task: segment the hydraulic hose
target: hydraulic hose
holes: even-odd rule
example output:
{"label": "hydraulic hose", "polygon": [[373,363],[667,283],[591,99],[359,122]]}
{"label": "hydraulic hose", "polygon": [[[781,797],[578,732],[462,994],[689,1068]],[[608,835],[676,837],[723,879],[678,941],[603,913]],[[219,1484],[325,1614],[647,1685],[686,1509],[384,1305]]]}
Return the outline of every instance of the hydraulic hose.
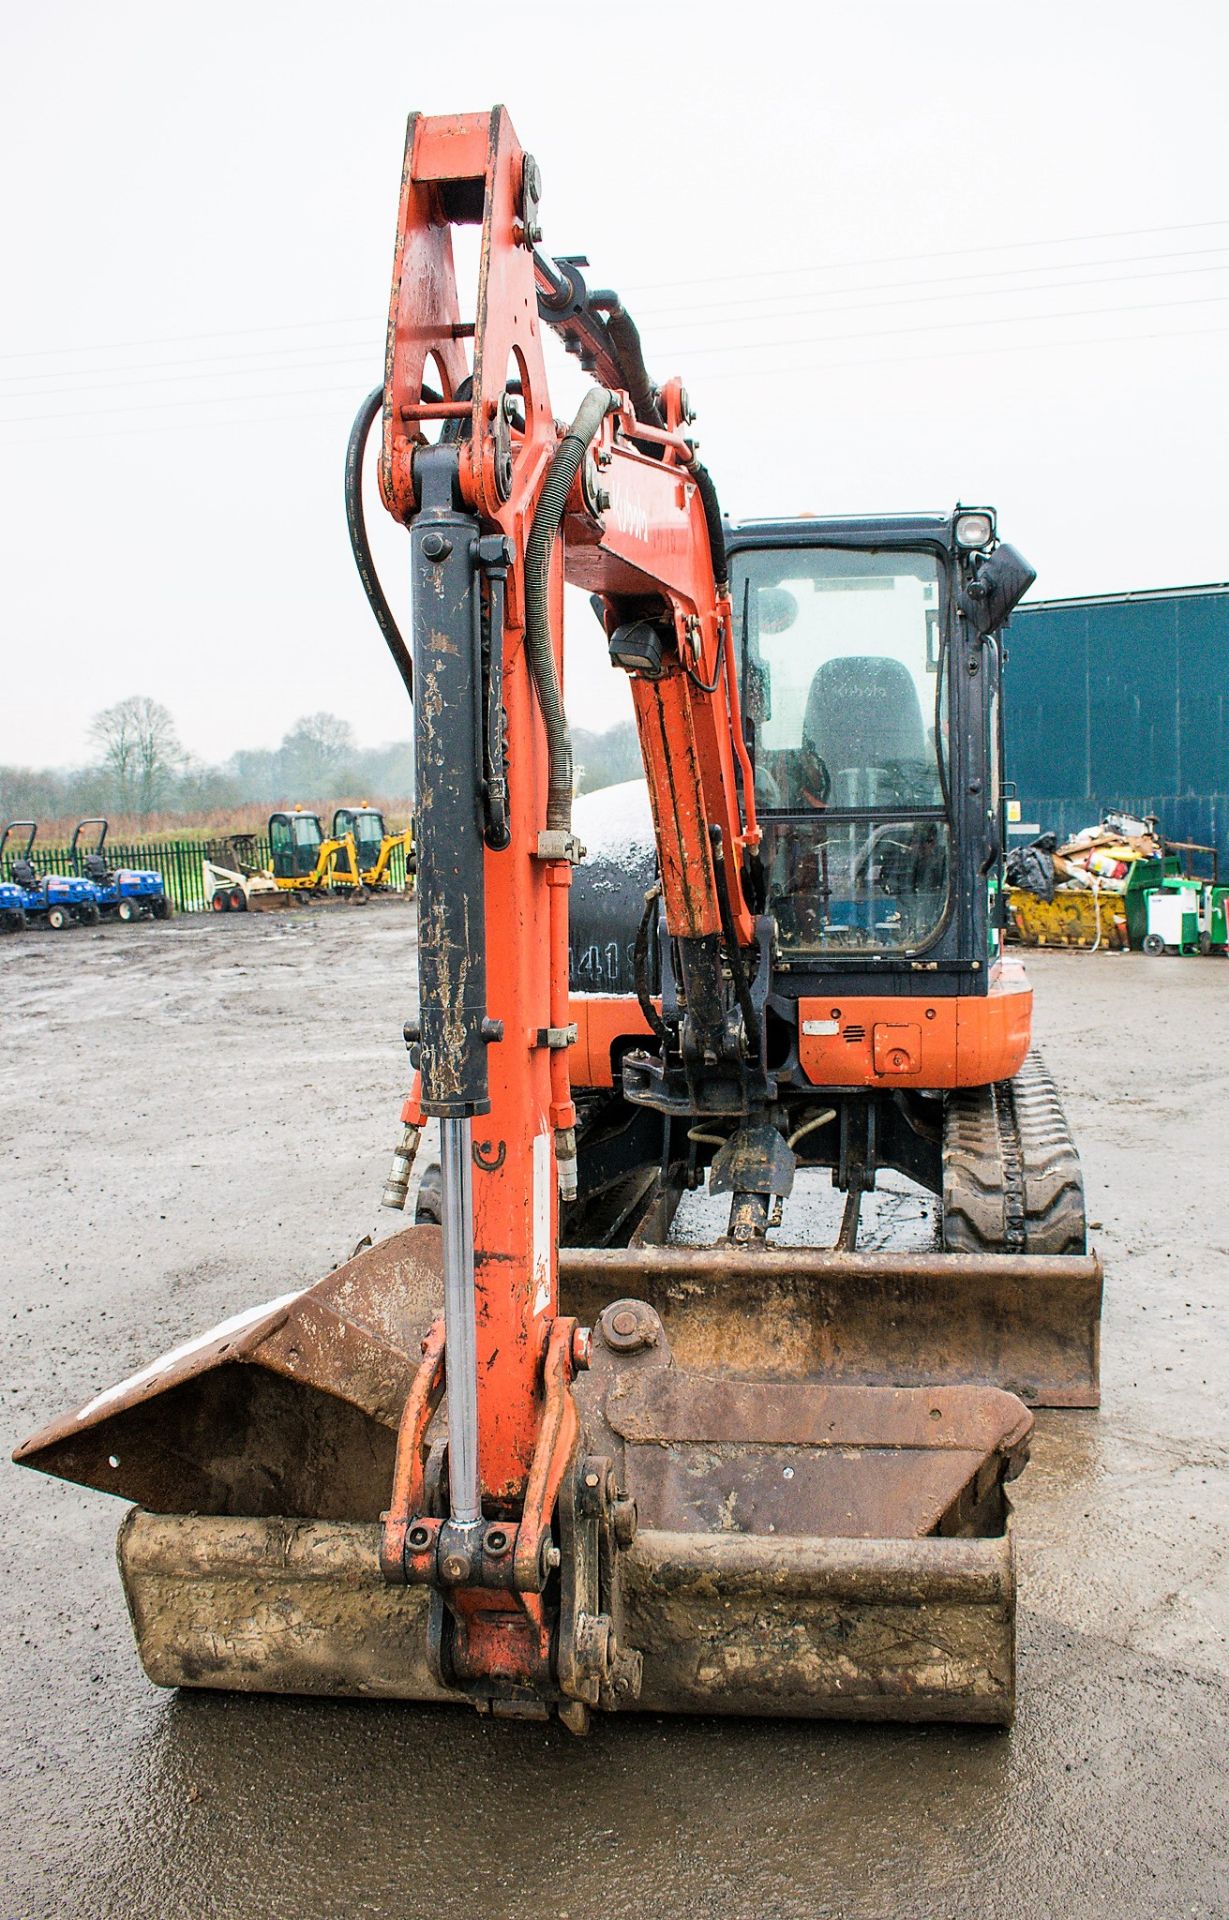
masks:
{"label": "hydraulic hose", "polygon": [[724,855],[723,835],[720,826],[714,823],[709,829],[720,918],[727,957],[736,994],[743,1017],[744,1029],[749,1049],[758,1059],[762,1048],[762,1031],[759,1016],[754,1004],[743,954],[738,944]]}
{"label": "hydraulic hose", "polygon": [[657,403],[655,390],[645,364],[639,331],[629,313],[619,304],[610,309],[606,317],[607,332],[626,385],[635,416],[646,424],[659,427],[665,425]]}
{"label": "hydraulic hose", "polygon": [[649,948],[651,931],[662,889],[659,881],[644,894],[644,910],[639,924],[634,947],[634,977],[637,999],[646,1022],[661,1044],[664,1054],[669,1045],[669,1034],[665,1024],[652,1001],[649,983]]}
{"label": "hydraulic hose", "polygon": [[549,765],[546,830],[570,832],[573,774],[571,743],[556,666],[550,628],[549,579],[554,544],[572,485],[588,448],[614,399],[606,388],[594,387],[586,396],[552,461],[536,510],[525,556],[526,653],[547,732]]}
{"label": "hydraulic hose", "polygon": [[728,591],[728,568],[722,514],[715,485],[706,467],[696,461],[689,470],[700,495],[710,544],[715,584],[720,595]]}
{"label": "hydraulic hose", "polygon": [[413,673],[412,658],[379,582],[368,538],[362,499],[362,466],[367,441],[373,422],[383,406],[384,386],[379,384],[364,400],[355,419],[348,442],[345,465],[345,498],[347,522],[353,555],[368,602],[387,643],[392,658],[409,696],[413,700]]}

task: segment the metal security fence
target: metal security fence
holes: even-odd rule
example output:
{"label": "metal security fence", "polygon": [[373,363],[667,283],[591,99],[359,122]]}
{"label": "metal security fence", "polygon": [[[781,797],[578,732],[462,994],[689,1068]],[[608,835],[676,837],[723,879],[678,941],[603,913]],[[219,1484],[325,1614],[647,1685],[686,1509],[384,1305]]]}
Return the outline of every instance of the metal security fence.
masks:
{"label": "metal security fence", "polygon": [[[177,912],[205,911],[209,905],[202,866],[205,860],[228,869],[267,867],[271,863],[268,836],[257,834],[219,840],[191,841],[106,842],[106,855],[113,868],[127,867],[158,871]],[[70,874],[76,870],[70,848],[36,845],[29,856],[36,872]],[[386,885],[394,890],[404,887],[406,879],[405,849],[398,846],[391,855]],[[4,877],[10,877],[11,858],[5,854]]]}
{"label": "metal security fence", "polygon": [[[107,841],[106,856],[111,867],[126,867],[157,871],[162,876],[164,887],[178,912],[204,911],[207,905],[202,862],[207,859],[232,869],[237,855],[233,845],[223,841],[157,841],[124,843]],[[36,845],[29,856],[36,871],[45,874],[71,874],[76,870],[70,848]],[[241,856],[250,864],[264,864],[268,858],[267,842],[255,836],[252,853]],[[6,870],[11,864],[6,856]]]}

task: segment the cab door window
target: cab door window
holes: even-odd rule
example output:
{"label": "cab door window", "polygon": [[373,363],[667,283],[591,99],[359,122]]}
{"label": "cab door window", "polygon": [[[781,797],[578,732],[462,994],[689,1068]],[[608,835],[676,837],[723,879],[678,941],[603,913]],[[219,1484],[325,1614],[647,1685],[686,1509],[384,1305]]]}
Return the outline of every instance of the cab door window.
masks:
{"label": "cab door window", "polygon": [[770,911],[776,916],[781,946],[799,953],[913,951],[933,940],[947,917],[951,842],[946,803],[947,663],[941,640],[943,575],[937,555],[919,552],[795,548],[744,552],[734,560],[734,605],[742,620],[741,657],[747,712],[753,724],[756,803],[762,825]]}

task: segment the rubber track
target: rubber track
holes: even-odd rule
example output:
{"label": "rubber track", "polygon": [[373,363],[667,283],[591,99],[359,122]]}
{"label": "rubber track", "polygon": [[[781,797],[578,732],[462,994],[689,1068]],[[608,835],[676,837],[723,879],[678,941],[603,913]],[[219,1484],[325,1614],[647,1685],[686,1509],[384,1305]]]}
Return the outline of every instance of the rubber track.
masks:
{"label": "rubber track", "polygon": [[1082,1172],[1056,1089],[1038,1052],[1031,1051],[1014,1080],[949,1094],[945,1103],[944,1144],[943,1240],[949,1250],[1044,1254],[1083,1253],[1087,1247]]}

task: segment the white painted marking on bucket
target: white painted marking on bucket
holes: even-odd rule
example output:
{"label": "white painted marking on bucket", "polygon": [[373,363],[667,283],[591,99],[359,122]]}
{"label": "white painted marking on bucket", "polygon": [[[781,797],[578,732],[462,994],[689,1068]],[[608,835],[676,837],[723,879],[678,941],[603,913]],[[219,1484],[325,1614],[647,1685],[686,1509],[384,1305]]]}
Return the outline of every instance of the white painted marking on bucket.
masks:
{"label": "white painted marking on bucket", "polygon": [[299,1298],[306,1289],[299,1289],[225,1319],[197,1338],[178,1346],[117,1384],[101,1392],[79,1410],[75,1418],[79,1424],[87,1421],[103,1408],[158,1377],[187,1358],[218,1340],[239,1332],[263,1318],[289,1305]]}

